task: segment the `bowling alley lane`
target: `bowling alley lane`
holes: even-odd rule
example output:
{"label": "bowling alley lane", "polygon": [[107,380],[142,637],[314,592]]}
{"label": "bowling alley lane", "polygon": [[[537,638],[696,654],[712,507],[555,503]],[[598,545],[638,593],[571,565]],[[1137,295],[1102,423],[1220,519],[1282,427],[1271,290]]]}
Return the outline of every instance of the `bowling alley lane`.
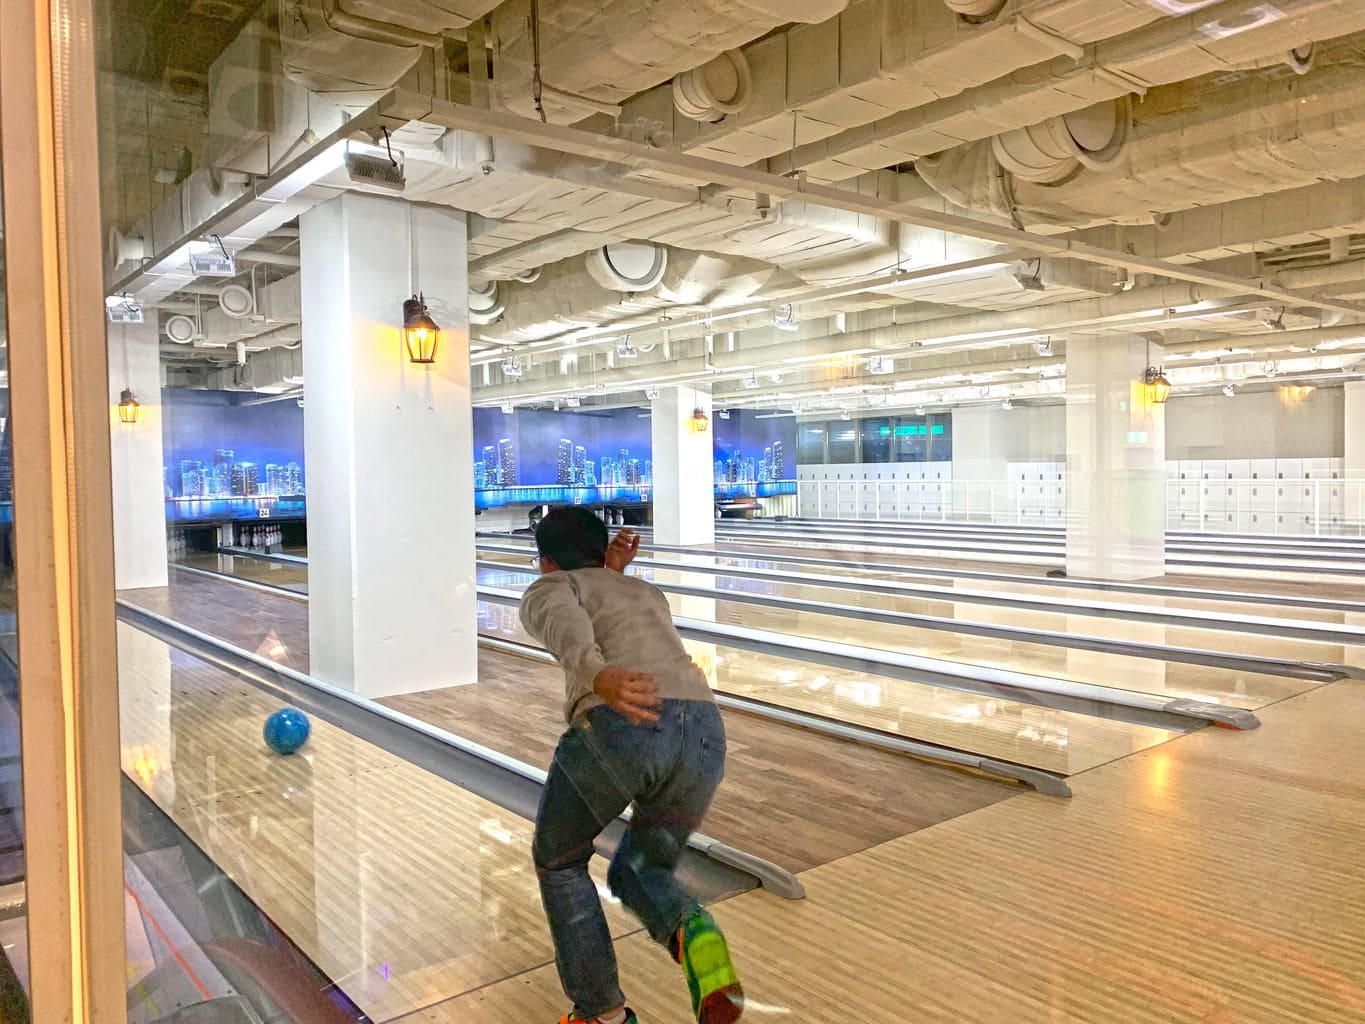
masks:
{"label": "bowling alley lane", "polygon": [[[262,722],[279,704],[245,683],[125,624],[118,626],[123,771],[374,1021],[390,1020],[553,960],[529,855],[531,823],[314,717],[313,735],[301,753],[286,758],[271,753],[261,740]],[[606,906],[614,934],[623,935],[637,927],[618,906]],[[597,863],[593,873],[605,892],[603,865]]]}
{"label": "bowling alley lane", "polygon": [[[875,675],[812,665],[792,658],[742,651],[722,645],[689,643],[695,658],[707,668],[717,690],[920,740],[1068,775],[1162,742],[1177,734],[1163,729]],[[181,573],[173,577],[170,589],[127,593],[128,599],[249,650],[260,650],[299,669],[306,668],[306,607],[287,598],[222,592],[230,583]],[[516,608],[482,601],[479,610],[479,632],[528,644],[532,642],[520,629]],[[696,598],[684,607],[699,611],[711,600]],[[231,603],[240,613],[226,618],[220,610]],[[549,685],[557,702],[560,683],[556,677]],[[499,584],[507,583],[495,572],[490,579]],[[407,705],[405,711],[427,717]]]}
{"label": "bowling alley lane", "polygon": [[[904,559],[881,552],[842,559],[839,551],[792,551],[785,555],[725,543],[722,547],[700,548],[683,552],[643,549],[643,556],[653,562],[766,570],[786,574],[813,574],[855,584],[860,581],[889,581],[903,584],[1070,601],[1090,605],[1097,612],[1120,605],[1165,608],[1222,615],[1259,616],[1352,625],[1365,631],[1365,587],[1338,577],[1324,586],[1303,588],[1291,582],[1279,580],[1240,580],[1186,576],[1165,578],[1163,594],[1127,589],[1121,583],[1110,589],[1070,584],[1060,580],[1029,579],[1042,575],[1037,565],[1003,564],[996,566],[954,562],[948,559]],[[1360,604],[1360,609],[1346,611],[1256,600],[1256,594],[1301,599],[1331,598]],[[527,556],[482,550],[479,557],[524,564],[532,552],[527,538],[509,537],[485,542],[526,546]],[[1011,578],[982,579],[953,572],[974,573],[990,572]],[[1228,597],[1200,597],[1197,591],[1215,591]]]}
{"label": "bowling alley lane", "polygon": [[[1253,709],[1301,692],[1317,684],[1301,679],[1082,650],[863,620],[834,614],[743,604],[741,589],[758,581],[732,579],[734,590],[716,588],[716,577],[699,573],[679,573],[676,577],[691,586],[714,589],[715,597],[668,594],[675,615],[884,650],[1101,685],[1176,698],[1189,698]],[[1050,628],[1037,619],[1053,618],[1052,628],[1061,632],[1088,633],[1102,625],[1113,629],[1109,634],[1164,644],[1202,646],[1186,634],[1208,634],[1207,641],[1221,641],[1223,651],[1250,652],[1262,638],[1189,630],[1081,616],[1031,616],[1030,628]],[[522,589],[531,583],[530,567],[480,570],[480,583]],[[875,607],[884,595],[856,596],[847,591],[795,587],[809,591],[808,599]],[[979,621],[1000,621],[999,610],[958,604],[929,614]]]}

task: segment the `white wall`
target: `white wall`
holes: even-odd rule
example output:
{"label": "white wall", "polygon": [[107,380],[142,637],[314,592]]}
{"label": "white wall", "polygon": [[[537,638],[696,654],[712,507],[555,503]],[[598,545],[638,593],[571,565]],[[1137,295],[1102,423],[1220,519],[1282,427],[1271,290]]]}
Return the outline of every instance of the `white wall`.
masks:
{"label": "white wall", "polygon": [[1166,457],[1168,461],[1188,460],[1314,458],[1342,457],[1344,453],[1344,392],[1342,388],[1319,389],[1298,406],[1288,407],[1281,402],[1278,391],[1239,394],[1231,399],[1219,394],[1209,396],[1173,397],[1166,403]]}
{"label": "white wall", "polygon": [[[165,587],[168,578],[163,467],[162,411],[158,330],[155,316],[149,314],[144,325],[109,325],[109,371],[111,470],[113,497],[115,580],[118,590]],[[124,425],[119,419],[117,407],[124,386],[131,388],[142,407],[137,423]]]}

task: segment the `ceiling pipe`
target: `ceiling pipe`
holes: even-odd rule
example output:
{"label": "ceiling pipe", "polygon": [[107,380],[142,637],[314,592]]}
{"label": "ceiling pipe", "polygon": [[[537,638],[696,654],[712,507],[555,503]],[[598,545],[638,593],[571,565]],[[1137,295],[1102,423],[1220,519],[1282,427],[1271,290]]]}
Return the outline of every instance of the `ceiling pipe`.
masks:
{"label": "ceiling pipe", "polygon": [[1024,249],[1038,255],[1069,258],[1101,266],[1124,268],[1135,274],[1153,274],[1220,292],[1251,294],[1273,302],[1301,304],[1365,317],[1365,306],[1325,296],[1299,297],[1263,279],[1246,279],[1183,264],[1131,254],[1062,237],[1049,236],[989,223],[962,215],[935,211],[838,187],[811,182],[806,176],[786,177],[635,143],[631,140],[443,101],[404,91],[394,91],[380,105],[385,114],[498,137],[556,152],[622,162],[640,172],[654,170],[686,180],[765,194],[773,199],[798,198],[824,207],[947,232]]}

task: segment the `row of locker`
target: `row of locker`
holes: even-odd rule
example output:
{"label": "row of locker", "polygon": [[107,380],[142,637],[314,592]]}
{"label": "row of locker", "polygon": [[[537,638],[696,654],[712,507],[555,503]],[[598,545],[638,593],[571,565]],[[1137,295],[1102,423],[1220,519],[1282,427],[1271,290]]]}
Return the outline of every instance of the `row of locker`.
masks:
{"label": "row of locker", "polygon": [[1167,529],[1239,533],[1276,533],[1299,534],[1330,533],[1357,521],[1343,512],[1326,513],[1319,518],[1309,513],[1295,512],[1235,511],[1207,511],[1203,513],[1170,509],[1167,514]]}
{"label": "row of locker", "polygon": [[1301,459],[1186,460],[1168,463],[1168,476],[1173,479],[1186,480],[1316,480],[1341,479],[1344,475],[1344,460],[1339,458],[1307,458]]}
{"label": "row of locker", "polygon": [[952,463],[942,462],[887,464],[810,465],[797,467],[797,480],[804,481],[947,481],[952,479]]}
{"label": "row of locker", "polygon": [[1319,483],[1186,483],[1182,482],[1168,489],[1167,500],[1168,507],[1182,511],[1198,511],[1239,510],[1305,512],[1318,511],[1324,513],[1344,510],[1353,489],[1360,490],[1360,486],[1343,481],[1324,481]]}

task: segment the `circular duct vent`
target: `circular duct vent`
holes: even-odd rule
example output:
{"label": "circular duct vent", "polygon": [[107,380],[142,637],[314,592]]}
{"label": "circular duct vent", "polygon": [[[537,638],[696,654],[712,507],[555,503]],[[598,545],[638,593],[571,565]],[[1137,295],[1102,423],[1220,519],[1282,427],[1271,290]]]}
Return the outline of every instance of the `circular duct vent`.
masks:
{"label": "circular duct vent", "polygon": [[485,325],[493,323],[502,315],[505,309],[505,300],[500,297],[498,282],[490,281],[482,284],[472,284],[469,288],[469,310],[471,323],[478,325]]}
{"label": "circular duct vent", "polygon": [[231,284],[224,287],[219,294],[219,305],[222,312],[231,319],[244,319],[254,314],[255,310],[255,301],[250,291],[241,285]]}
{"label": "circular duct vent", "polygon": [[624,242],[609,244],[589,254],[586,261],[586,267],[590,276],[605,289],[621,292],[640,292],[650,290],[659,284],[667,266],[667,253],[663,247],[651,243]]}
{"label": "circular duct vent", "polygon": [[1126,144],[1131,120],[1131,105],[1128,97],[1116,101],[1101,103],[1078,111],[1047,119],[1041,123],[1003,133],[992,138],[992,149],[996,158],[1003,167],[1018,178],[1041,184],[1059,184],[1071,179],[1083,168],[1100,171],[1107,170],[1117,162]]}
{"label": "circular duct vent", "polygon": [[528,284],[533,283],[539,279],[541,275],[541,268],[537,267],[520,272],[515,275],[515,279],[519,282]]}
{"label": "circular duct vent", "polygon": [[673,96],[676,109],[686,117],[697,121],[713,123],[720,122],[729,114],[736,113],[747,104],[752,90],[752,81],[748,62],[741,50],[729,50],[700,67],[680,73],[673,81]]}
{"label": "circular duct vent", "polygon": [[1314,43],[1310,42],[1303,46],[1292,49],[1287,53],[1286,64],[1296,75],[1304,75],[1313,69],[1315,50]]}
{"label": "circular duct vent", "polygon": [[164,326],[164,333],[167,339],[173,343],[180,345],[191,344],[199,334],[198,326],[194,319],[185,315],[177,314],[168,318]]}
{"label": "circular duct vent", "polygon": [[1006,0],[944,0],[944,4],[961,18],[973,23],[978,23],[988,21],[996,16],[1004,8]]}

